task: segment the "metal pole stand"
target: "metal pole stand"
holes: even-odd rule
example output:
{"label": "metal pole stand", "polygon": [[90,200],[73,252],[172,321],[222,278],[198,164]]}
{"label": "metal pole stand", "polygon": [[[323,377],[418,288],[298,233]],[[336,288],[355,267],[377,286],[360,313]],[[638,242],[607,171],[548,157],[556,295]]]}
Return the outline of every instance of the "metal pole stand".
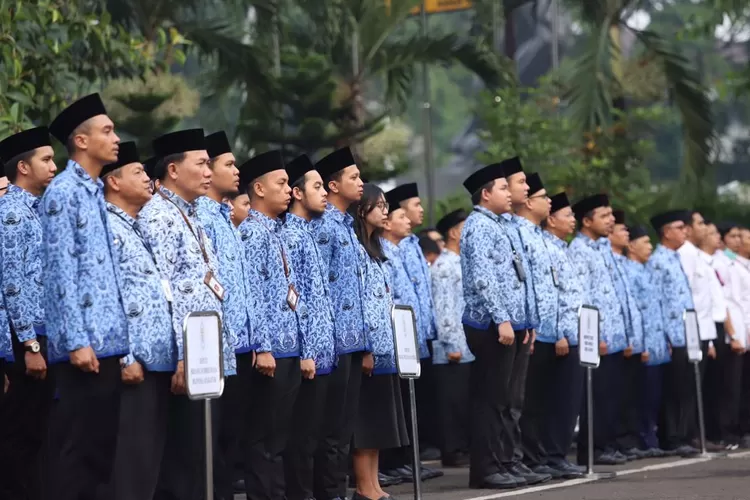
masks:
{"label": "metal pole stand", "polygon": [[213,466],[212,428],[212,422],[211,399],[204,399],[205,430],[206,472],[206,500],[214,500]]}
{"label": "metal pole stand", "polygon": [[699,367],[699,362],[692,362],[694,369],[694,375],[696,387],[698,419],[700,446],[700,458],[718,458],[728,456],[728,453],[724,452],[712,453],[707,452],[705,430],[705,420],[703,403],[703,399],[701,379]]}
{"label": "metal pole stand", "polygon": [[410,403],[412,434],[413,464],[414,486],[414,500],[421,500],[421,464],[419,446],[416,399],[415,392],[415,384],[413,378],[409,378],[408,381]]}
{"label": "metal pole stand", "polygon": [[593,395],[593,368],[590,366],[586,366],[586,374],[587,430],[587,470],[583,477],[590,479],[605,479],[614,478],[617,474],[613,472],[599,473],[594,473],[594,434],[593,430],[594,426]]}

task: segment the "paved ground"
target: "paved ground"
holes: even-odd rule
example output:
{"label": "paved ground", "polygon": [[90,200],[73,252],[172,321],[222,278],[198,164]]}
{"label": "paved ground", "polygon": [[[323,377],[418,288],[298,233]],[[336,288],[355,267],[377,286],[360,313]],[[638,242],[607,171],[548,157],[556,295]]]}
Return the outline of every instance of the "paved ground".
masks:
{"label": "paved ground", "polygon": [[[488,500],[506,498],[515,498],[536,500],[750,500],[750,452],[742,452],[723,458],[713,458],[644,460],[617,467],[602,467],[599,471],[618,471],[616,478],[596,480],[586,479],[570,481],[558,481],[539,486],[506,492],[489,490],[467,490],[468,473],[467,469],[447,469],[444,477],[423,483],[423,499],[428,500]],[[413,485],[400,485],[388,491],[399,500],[413,499]]]}
{"label": "paved ground", "polygon": [[[555,481],[539,486],[510,491],[484,490],[468,490],[468,469],[443,469],[446,476],[423,483],[422,496],[423,500],[490,500],[508,498],[525,500],[750,500],[750,451],[742,451],[723,458],[655,459],[636,461],[623,466],[596,468],[597,472],[617,472],[616,477],[608,479],[581,479],[569,481]],[[414,500],[413,485],[405,484],[387,490],[397,500]],[[245,495],[237,495],[234,500],[245,500]]]}

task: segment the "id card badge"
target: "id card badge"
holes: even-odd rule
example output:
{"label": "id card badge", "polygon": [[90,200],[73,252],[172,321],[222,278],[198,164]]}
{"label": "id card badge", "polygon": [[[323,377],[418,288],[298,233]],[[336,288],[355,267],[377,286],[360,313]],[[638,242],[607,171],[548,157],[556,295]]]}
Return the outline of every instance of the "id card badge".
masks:
{"label": "id card badge", "polygon": [[225,293],[224,287],[220,284],[211,271],[208,271],[205,277],[204,282],[211,290],[217,298],[221,301],[223,301]]}
{"label": "id card badge", "polygon": [[171,288],[171,286],[168,280],[162,278],[161,283],[162,287],[166,298],[169,303],[173,302],[173,296]]}
{"label": "id card badge", "polygon": [[513,258],[513,264],[517,277],[520,282],[526,282],[526,274],[521,261],[520,256],[516,253],[514,253]]}
{"label": "id card badge", "polygon": [[554,286],[559,288],[559,283],[558,274],[556,268],[553,266],[551,266],[551,273],[553,281]]}
{"label": "id card badge", "polygon": [[299,294],[296,290],[293,284],[289,284],[287,296],[287,302],[289,306],[292,311],[296,311],[297,306],[299,298]]}

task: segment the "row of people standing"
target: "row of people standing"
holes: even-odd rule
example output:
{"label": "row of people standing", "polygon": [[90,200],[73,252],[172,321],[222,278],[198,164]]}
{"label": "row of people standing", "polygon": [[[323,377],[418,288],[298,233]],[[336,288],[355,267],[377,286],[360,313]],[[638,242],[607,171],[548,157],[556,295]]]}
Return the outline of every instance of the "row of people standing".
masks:
{"label": "row of people standing", "polygon": [[[50,498],[193,499],[204,495],[203,408],[187,398],[182,331],[185,316],[194,311],[215,311],[223,318],[222,351],[226,382],[223,396],[214,401],[215,481],[218,498],[232,498],[236,472],[243,476],[248,499],[345,499],[349,455],[353,456],[358,498],[387,498],[378,482],[379,449],[408,446],[408,435],[396,367],[390,316],[399,278],[398,293],[412,293],[406,302],[415,309],[422,349],[434,328],[428,268],[406,221],[396,239],[388,240],[391,225],[419,201],[411,186],[385,195],[374,185],[364,184],[350,150],[338,150],[314,164],[304,155],[286,165],[279,150],[257,155],[238,167],[226,135],[194,129],[166,134],[152,141],[155,157],[142,163],[135,143],[121,143],[99,95],[93,94],[70,105],[48,126],[27,130],[1,141],[0,152],[11,185],[0,203],[3,307],[0,316],[0,349],[10,385],[2,403],[2,486],[10,498]],[[57,176],[49,134],[65,144],[70,160]]]}

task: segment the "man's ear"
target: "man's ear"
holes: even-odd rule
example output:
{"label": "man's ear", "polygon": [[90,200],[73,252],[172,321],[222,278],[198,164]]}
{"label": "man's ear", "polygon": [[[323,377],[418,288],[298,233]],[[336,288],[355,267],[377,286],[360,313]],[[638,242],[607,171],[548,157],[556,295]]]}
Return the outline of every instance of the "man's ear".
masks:
{"label": "man's ear", "polygon": [[327,185],[328,185],[328,192],[338,194],[339,192],[338,183],[334,180],[330,180]]}
{"label": "man's ear", "polygon": [[301,201],[303,197],[303,193],[301,189],[299,187],[296,187],[292,188],[292,195],[295,200],[300,201]]}
{"label": "man's ear", "polygon": [[253,182],[252,187],[253,192],[256,197],[263,198],[265,193],[264,192],[264,187],[262,183],[258,180],[257,180]]}

